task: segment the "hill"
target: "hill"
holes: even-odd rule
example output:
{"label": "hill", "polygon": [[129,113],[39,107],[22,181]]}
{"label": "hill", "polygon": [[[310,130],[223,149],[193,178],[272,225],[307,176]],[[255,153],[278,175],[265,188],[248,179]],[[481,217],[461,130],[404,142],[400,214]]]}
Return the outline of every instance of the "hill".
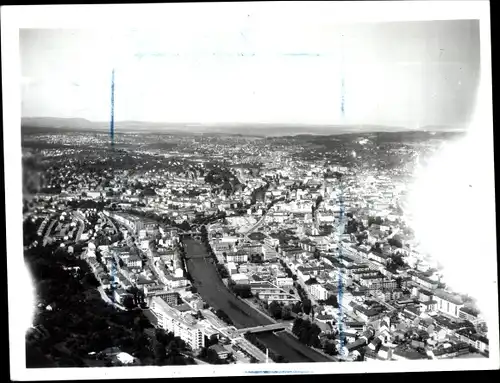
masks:
{"label": "hill", "polygon": [[[384,133],[409,132],[409,130],[401,127],[374,125],[321,125],[257,123],[253,124],[237,123],[204,124],[196,123],[172,123],[129,121],[116,121],[114,127],[116,133],[147,133],[190,134],[209,134],[232,135],[260,137],[295,136],[316,136],[350,134],[364,134],[374,132]],[[23,118],[21,125],[23,133],[37,132],[48,129],[50,130],[57,129],[61,131],[106,131],[110,129],[109,122],[94,122],[79,118],[44,118]],[[421,131],[433,131],[440,132],[450,130],[446,127],[436,126],[434,127],[424,127]]]}

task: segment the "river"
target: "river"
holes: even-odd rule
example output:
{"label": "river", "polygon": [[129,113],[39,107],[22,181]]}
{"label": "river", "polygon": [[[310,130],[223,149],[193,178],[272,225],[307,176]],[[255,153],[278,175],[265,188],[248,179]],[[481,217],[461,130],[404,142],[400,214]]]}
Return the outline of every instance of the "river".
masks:
{"label": "river", "polygon": [[[184,243],[186,251],[186,262],[188,270],[200,295],[213,308],[223,310],[232,320],[236,328],[245,328],[273,323],[263,315],[232,294],[223,283],[216,270],[216,266],[208,256],[204,245],[199,241],[192,239],[185,239]],[[291,362],[332,362],[329,359],[301,343],[288,333],[283,331],[276,334],[270,332],[261,334],[257,336],[268,348]]]}

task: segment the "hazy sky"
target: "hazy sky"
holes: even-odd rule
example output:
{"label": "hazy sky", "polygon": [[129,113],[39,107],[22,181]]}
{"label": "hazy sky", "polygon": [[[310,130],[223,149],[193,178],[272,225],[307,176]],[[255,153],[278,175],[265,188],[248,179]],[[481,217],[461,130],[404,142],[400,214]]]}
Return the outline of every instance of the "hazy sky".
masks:
{"label": "hazy sky", "polygon": [[[381,124],[413,128],[419,125],[443,125],[454,126],[465,123],[472,110],[480,72],[479,21],[436,21],[335,25],[312,24],[299,27],[249,17],[227,25],[221,23],[203,28],[195,28],[187,23],[182,27],[158,30],[134,30],[128,31],[23,29],[20,33],[22,73],[22,117],[80,117],[95,121],[109,121],[111,73],[115,67],[115,119],[122,120],[180,122],[248,122],[355,124]],[[344,114],[340,107],[344,92]]]}

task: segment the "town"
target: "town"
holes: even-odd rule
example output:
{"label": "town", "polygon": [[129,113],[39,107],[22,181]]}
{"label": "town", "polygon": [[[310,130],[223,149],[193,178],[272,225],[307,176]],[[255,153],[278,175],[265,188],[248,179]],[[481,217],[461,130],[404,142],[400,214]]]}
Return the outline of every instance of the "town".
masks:
{"label": "town", "polygon": [[[463,292],[453,292],[447,287],[439,263],[422,250],[405,215],[405,196],[415,163],[429,152],[436,135],[390,137],[372,134],[332,136],[328,138],[298,137],[267,138],[214,135],[118,135],[111,151],[106,133],[72,133],[33,134],[23,138],[25,185],[25,253],[41,254],[48,251],[65,256],[64,272],[91,285],[96,299],[119,315],[135,315],[142,326],[139,338],[155,352],[139,352],[135,344],[126,346],[101,340],[91,344],[102,349],[87,348],[81,355],[83,365],[189,364],[264,363],[437,359],[459,357],[487,357],[489,352],[486,323],[473,299]],[[58,310],[57,302],[48,300],[39,292],[35,320],[26,340],[34,347],[48,336],[43,321]],[[68,348],[61,346],[53,361]]]}

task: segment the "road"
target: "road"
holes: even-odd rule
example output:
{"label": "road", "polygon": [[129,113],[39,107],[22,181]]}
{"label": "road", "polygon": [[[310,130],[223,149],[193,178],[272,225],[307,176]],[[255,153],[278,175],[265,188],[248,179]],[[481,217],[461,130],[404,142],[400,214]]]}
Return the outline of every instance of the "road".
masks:
{"label": "road", "polygon": [[197,365],[209,365],[209,363],[203,361],[197,358],[196,358],[192,355],[180,352],[179,353],[183,356],[189,358],[193,358],[193,359]]}
{"label": "road", "polygon": [[248,237],[248,235],[252,233],[255,229],[263,223],[266,217],[269,210],[267,210],[262,216],[257,223],[256,223],[248,230],[244,233],[244,235],[247,239]]}
{"label": "road", "polygon": [[107,303],[113,306],[122,311],[126,311],[126,309],[122,306],[116,303],[111,299],[109,297],[105,292],[102,286],[99,286],[98,289],[102,299]]}
{"label": "road", "polygon": [[247,231],[244,235],[247,236],[253,232],[258,226],[260,226],[265,219],[267,213],[264,213],[262,217],[248,230]]}
{"label": "road", "polygon": [[45,246],[47,242],[49,236],[51,232],[53,226],[57,220],[55,219],[56,218],[52,219],[43,238],[43,246]]}
{"label": "road", "polygon": [[77,219],[79,223],[79,227],[77,233],[77,234],[75,237],[75,242],[78,242],[80,239],[82,234],[85,227],[85,225],[83,219],[73,212],[72,211],[73,217]]}
{"label": "road", "polygon": [[101,213],[101,217],[107,220],[107,221],[113,228],[115,233],[117,233],[119,232],[118,229],[112,219],[104,214],[105,213]]}

